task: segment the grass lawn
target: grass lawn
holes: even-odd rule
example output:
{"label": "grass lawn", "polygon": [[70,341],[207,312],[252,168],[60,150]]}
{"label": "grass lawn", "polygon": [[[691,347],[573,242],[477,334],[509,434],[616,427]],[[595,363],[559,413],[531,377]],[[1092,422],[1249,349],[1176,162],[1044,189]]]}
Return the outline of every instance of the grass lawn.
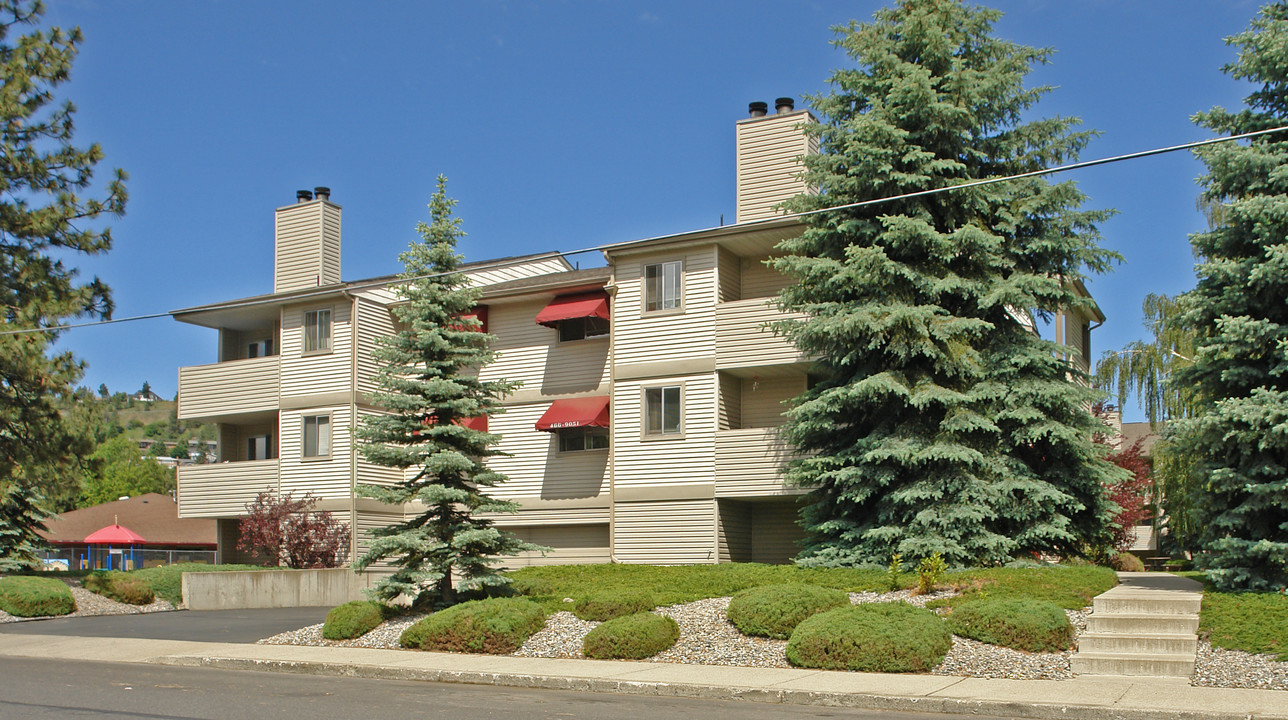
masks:
{"label": "grass lawn", "polygon": [[[854,592],[890,590],[888,574],[883,570],[864,570],[840,568],[802,568],[790,565],[766,565],[750,563],[727,563],[715,565],[661,566],[620,564],[548,566],[524,568],[509,573],[519,591],[544,605],[550,612],[567,609],[564,598],[578,598],[591,592],[606,593],[648,590],[660,606],[690,602],[706,598],[730,596],[747,588],[769,584],[804,583]],[[998,568],[947,573],[940,583],[976,593],[981,590],[993,597],[1027,597],[1049,600],[1067,608],[1079,609],[1090,604],[1090,598],[1117,584],[1113,570],[1088,566],[1052,566],[1037,568]],[[916,573],[906,572],[900,575],[899,585],[904,588],[915,587],[917,578]]]}
{"label": "grass lawn", "polygon": [[1288,663],[1288,595],[1276,593],[1238,593],[1218,592],[1206,583],[1204,573],[1199,571],[1173,573],[1204,583],[1199,632],[1201,636],[1206,635],[1214,647],[1276,656],[1279,661]]}

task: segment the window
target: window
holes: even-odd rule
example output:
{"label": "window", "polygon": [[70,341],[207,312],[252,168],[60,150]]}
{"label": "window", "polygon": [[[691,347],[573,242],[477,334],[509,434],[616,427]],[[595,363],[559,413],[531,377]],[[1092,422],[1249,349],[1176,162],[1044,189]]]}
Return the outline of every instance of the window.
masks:
{"label": "window", "polygon": [[609,321],[603,318],[595,317],[585,317],[560,320],[558,324],[559,332],[559,338],[561,342],[581,340],[592,337],[608,335],[609,331]]}
{"label": "window", "polygon": [[270,459],[271,443],[269,435],[256,435],[247,438],[247,454],[246,459],[249,461],[257,461]]}
{"label": "window", "polygon": [[564,452],[575,452],[589,450],[607,449],[609,445],[609,436],[607,428],[593,427],[578,427],[558,429],[559,451]]}
{"label": "window", "polygon": [[304,312],[304,352],[322,352],[331,350],[331,309],[319,309]]}
{"label": "window", "polygon": [[254,358],[267,357],[270,353],[270,340],[266,339],[252,341],[247,344],[246,353],[247,358]]}
{"label": "window", "polygon": [[678,434],[682,432],[681,411],[681,386],[676,386],[645,389],[645,435],[663,435]]}
{"label": "window", "polygon": [[318,416],[304,416],[303,421],[303,457],[307,458],[314,457],[329,457],[331,452],[330,415],[320,415]]}
{"label": "window", "polygon": [[682,294],[681,282],[682,270],[682,261],[670,261],[645,266],[645,311],[651,311],[677,309],[681,307]]}

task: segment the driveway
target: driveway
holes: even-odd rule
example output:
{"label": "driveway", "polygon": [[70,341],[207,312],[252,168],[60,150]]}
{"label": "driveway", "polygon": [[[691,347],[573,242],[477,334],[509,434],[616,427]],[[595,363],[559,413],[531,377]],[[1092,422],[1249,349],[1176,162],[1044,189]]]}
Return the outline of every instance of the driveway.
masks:
{"label": "driveway", "polygon": [[106,615],[6,623],[0,623],[0,633],[67,636],[136,638],[237,643],[250,643],[283,632],[323,622],[329,607],[304,607],[208,611],[182,611],[121,615]]}

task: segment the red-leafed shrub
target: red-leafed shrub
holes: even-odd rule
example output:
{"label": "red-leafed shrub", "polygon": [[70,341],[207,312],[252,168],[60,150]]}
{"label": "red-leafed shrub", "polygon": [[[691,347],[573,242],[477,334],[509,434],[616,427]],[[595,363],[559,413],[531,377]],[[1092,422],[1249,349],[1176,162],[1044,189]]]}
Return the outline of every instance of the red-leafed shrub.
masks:
{"label": "red-leafed shrub", "polygon": [[1126,448],[1108,455],[1106,459],[1131,473],[1132,477],[1120,483],[1111,484],[1107,487],[1108,497],[1122,509],[1113,517],[1114,524],[1114,547],[1121,552],[1129,550],[1133,541],[1132,528],[1148,516],[1146,500],[1153,483],[1151,467],[1143,455],[1141,448],[1143,438]]}
{"label": "red-leafed shrub", "polygon": [[239,550],[256,553],[270,564],[282,564],[291,568],[332,568],[338,566],[348,542],[349,532],[347,524],[336,521],[330,512],[312,510],[318,499],[309,495],[297,500],[289,494],[279,497],[263,491],[246,507],[248,515],[239,522],[240,537],[237,546]]}

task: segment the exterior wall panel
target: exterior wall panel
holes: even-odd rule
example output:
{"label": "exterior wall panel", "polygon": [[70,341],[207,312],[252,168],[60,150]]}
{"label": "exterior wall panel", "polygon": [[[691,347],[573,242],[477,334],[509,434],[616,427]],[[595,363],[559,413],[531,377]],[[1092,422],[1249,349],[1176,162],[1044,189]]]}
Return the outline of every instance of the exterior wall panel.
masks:
{"label": "exterior wall panel", "polygon": [[795,502],[768,502],[764,503],[751,503],[752,515],[751,562],[774,564],[788,564],[800,551],[799,541],[804,538],[804,531],[797,525],[798,507]]}
{"label": "exterior wall panel", "polygon": [[762,497],[801,494],[801,489],[786,486],[782,479],[782,468],[791,457],[791,449],[773,428],[758,428],[717,432],[715,440],[715,460],[716,496],[720,498],[733,497]]}
{"label": "exterior wall panel", "polygon": [[773,376],[757,379],[742,379],[741,384],[741,428],[770,428],[782,425],[787,419],[783,414],[789,407],[784,403],[804,392],[806,384],[804,375],[789,375],[785,376]]}
{"label": "exterior wall panel", "polygon": [[[349,499],[352,493],[350,453],[352,449],[349,427],[352,423],[349,405],[284,411],[280,414],[281,440],[279,457],[281,478],[281,494],[291,493],[298,498],[308,492],[319,499]],[[303,417],[330,413],[331,451],[329,458],[303,459]]]}
{"label": "exterior wall panel", "polygon": [[179,398],[177,410],[178,419],[214,418],[218,416],[273,411],[278,407],[280,364],[279,355],[260,358],[233,361],[208,365],[181,367],[179,371]]}
{"label": "exterior wall panel", "polygon": [[607,470],[608,450],[594,450],[575,452],[559,452],[555,434],[534,429],[535,424],[550,405],[546,402],[508,406],[505,413],[489,418],[489,431],[502,437],[499,449],[510,456],[490,458],[488,462],[490,468],[507,476],[507,482],[489,491],[507,499],[522,500],[555,500],[607,496],[608,475]]}
{"label": "exterior wall panel", "polygon": [[252,501],[259,492],[278,492],[278,459],[263,461],[239,462],[183,466],[178,469],[177,492],[179,518],[228,518],[245,516],[245,505]]}
{"label": "exterior wall panel", "polygon": [[[622,260],[616,267],[617,294],[613,304],[613,336],[615,360],[618,365],[639,362],[652,362],[712,356],[714,349],[713,315],[716,295],[715,246],[637,259]],[[682,312],[660,311],[644,313],[644,268],[647,264],[683,259]]]}
{"label": "exterior wall panel", "polygon": [[[281,396],[285,398],[352,391],[352,340],[351,307],[349,301],[328,301],[315,304],[293,306],[283,309],[281,363]],[[306,311],[327,308],[332,310],[331,351],[305,355],[304,350],[304,316]]]}
{"label": "exterior wall panel", "polygon": [[675,564],[704,564],[717,562],[715,500],[679,501],[618,503],[614,510],[614,556],[618,562],[670,565]]}
{"label": "exterior wall panel", "polygon": [[[716,380],[713,374],[644,380],[615,382],[612,408],[612,435],[614,444],[614,485],[616,489],[649,486],[681,487],[687,485],[712,483],[715,472],[713,448],[716,431]],[[643,439],[643,388],[682,385],[682,435]]]}
{"label": "exterior wall panel", "polygon": [[801,318],[804,314],[779,312],[771,300],[754,299],[720,304],[715,310],[716,332],[715,355],[717,368],[753,367],[761,365],[788,364],[804,361],[807,357],[785,338],[775,335],[772,329],[765,327],[767,321],[780,319]]}
{"label": "exterior wall panel", "polygon": [[548,552],[528,551],[515,556],[503,558],[506,568],[562,564],[608,563],[610,559],[608,524],[535,527],[517,527],[508,529],[522,540],[550,548]]}

